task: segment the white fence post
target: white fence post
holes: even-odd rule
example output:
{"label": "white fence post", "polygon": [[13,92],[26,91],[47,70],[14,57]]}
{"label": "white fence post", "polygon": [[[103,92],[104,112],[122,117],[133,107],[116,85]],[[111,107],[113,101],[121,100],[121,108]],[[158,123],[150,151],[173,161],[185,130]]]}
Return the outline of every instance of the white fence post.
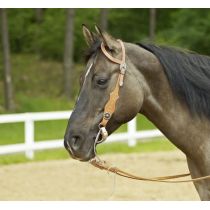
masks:
{"label": "white fence post", "polygon": [[32,159],[34,158],[34,153],[33,149],[34,141],[34,121],[31,119],[30,114],[26,114],[25,127],[25,143],[26,149],[25,154],[27,158]]}
{"label": "white fence post", "polygon": [[135,138],[136,134],[135,136],[136,132],[136,117],[129,122],[128,123],[128,135],[129,137],[128,142],[128,146],[132,147],[136,145],[136,136]]}

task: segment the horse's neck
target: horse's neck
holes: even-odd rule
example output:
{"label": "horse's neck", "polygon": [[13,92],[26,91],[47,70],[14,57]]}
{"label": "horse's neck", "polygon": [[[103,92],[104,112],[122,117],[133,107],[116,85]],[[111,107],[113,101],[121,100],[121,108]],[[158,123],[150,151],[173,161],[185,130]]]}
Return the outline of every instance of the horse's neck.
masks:
{"label": "horse's neck", "polygon": [[[201,145],[203,140],[209,136],[209,129],[210,125],[209,121],[205,119],[201,119],[197,117],[193,117],[189,110],[184,101],[179,100],[177,96],[172,92],[170,85],[167,79],[163,68],[156,57],[151,53],[137,46],[133,51],[132,61],[141,74],[143,74],[144,77],[149,90],[149,92],[145,97],[143,105],[140,112],[143,114],[159,128],[165,135],[172,142],[183,151],[186,153],[190,152],[192,148],[191,147],[192,141],[194,141],[193,145],[197,146]],[[197,132],[200,130],[202,133]]]}

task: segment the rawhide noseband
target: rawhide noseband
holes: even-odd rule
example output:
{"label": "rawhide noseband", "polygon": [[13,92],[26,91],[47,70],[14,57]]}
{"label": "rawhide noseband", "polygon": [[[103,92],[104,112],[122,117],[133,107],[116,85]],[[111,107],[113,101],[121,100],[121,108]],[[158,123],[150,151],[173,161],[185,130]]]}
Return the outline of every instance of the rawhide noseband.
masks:
{"label": "rawhide noseband", "polygon": [[[96,137],[95,142],[98,143],[105,141],[108,136],[108,133],[106,129],[106,126],[111,117],[114,112],[116,107],[116,103],[119,97],[119,90],[121,86],[122,88],[124,81],[124,76],[126,71],[125,54],[125,49],[124,45],[122,41],[118,39],[117,41],[120,43],[122,51],[122,60],[115,58],[109,54],[105,48],[103,41],[101,44],[101,49],[103,53],[110,61],[114,63],[119,64],[120,68],[119,74],[116,85],[114,89],[110,94],[109,100],[108,101],[105,106],[103,116],[103,118],[99,125],[99,131]],[[99,140],[99,138],[101,135],[101,140]]]}

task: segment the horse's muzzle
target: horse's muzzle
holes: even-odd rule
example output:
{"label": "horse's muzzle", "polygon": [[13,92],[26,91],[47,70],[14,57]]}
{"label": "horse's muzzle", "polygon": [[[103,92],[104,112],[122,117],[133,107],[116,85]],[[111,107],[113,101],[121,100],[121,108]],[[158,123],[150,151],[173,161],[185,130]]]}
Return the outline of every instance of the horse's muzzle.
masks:
{"label": "horse's muzzle", "polygon": [[72,135],[74,136],[70,136],[67,138],[65,137],[64,141],[64,145],[66,149],[69,153],[72,158],[82,161],[88,161],[93,158],[95,157],[95,145],[93,144],[92,146],[88,145],[86,145],[87,141],[87,140],[84,139],[82,135]]}

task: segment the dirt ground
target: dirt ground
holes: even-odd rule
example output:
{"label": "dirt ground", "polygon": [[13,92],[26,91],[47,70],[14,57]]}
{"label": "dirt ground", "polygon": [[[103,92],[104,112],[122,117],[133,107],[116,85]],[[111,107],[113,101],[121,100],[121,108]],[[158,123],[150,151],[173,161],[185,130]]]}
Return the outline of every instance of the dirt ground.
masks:
{"label": "dirt ground", "polygon": [[[132,200],[165,200],[200,200],[192,183],[167,184],[165,183],[155,183],[131,180],[113,175],[95,168],[87,163],[83,163],[70,159],[68,160],[50,161],[42,162],[19,164],[0,167],[0,200]],[[143,176],[162,176],[188,172],[188,170],[184,155],[178,151],[172,152],[162,152],[139,154],[127,154],[105,155],[101,156],[101,158],[127,171]]]}

